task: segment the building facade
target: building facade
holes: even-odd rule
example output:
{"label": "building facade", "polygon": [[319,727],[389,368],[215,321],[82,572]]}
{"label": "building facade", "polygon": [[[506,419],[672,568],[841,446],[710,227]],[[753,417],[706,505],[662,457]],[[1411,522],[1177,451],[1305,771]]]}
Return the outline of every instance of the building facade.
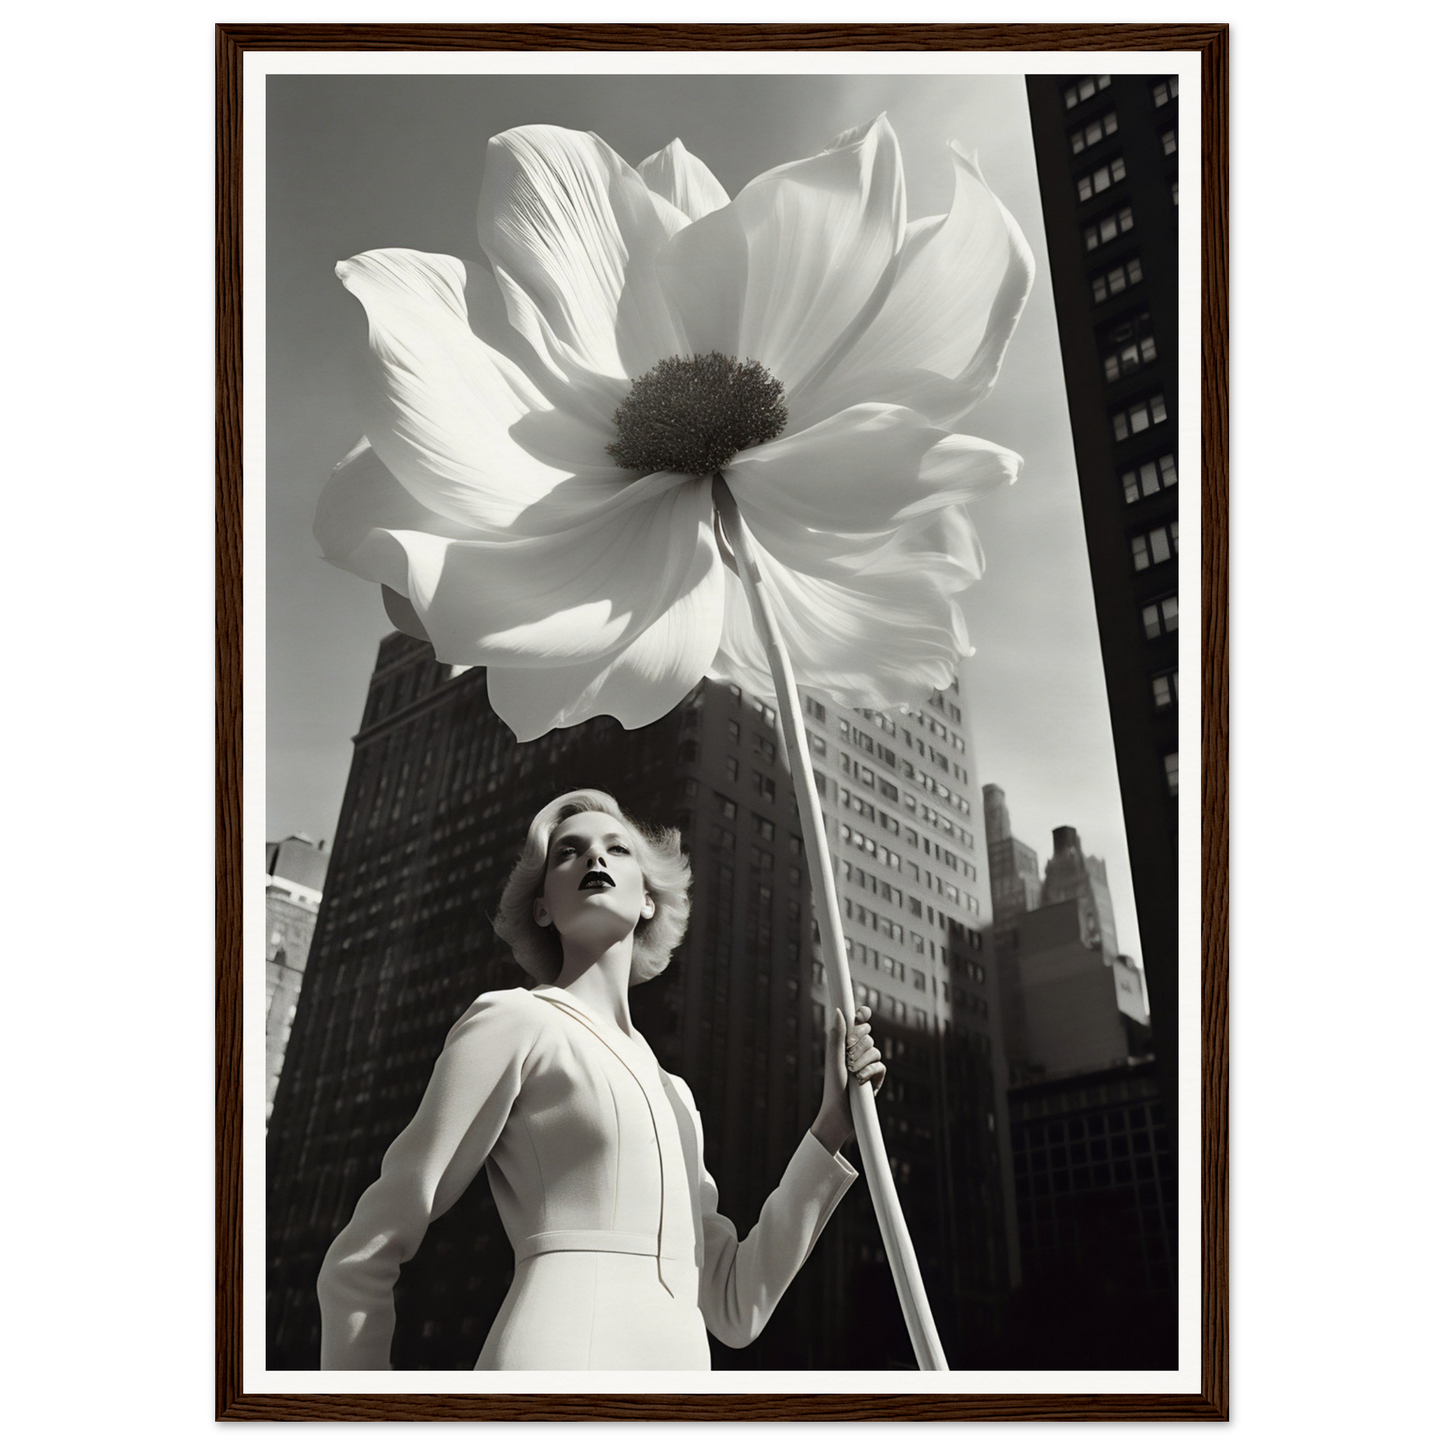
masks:
{"label": "building facade", "polygon": [[1177,1109],[1178,943],[1178,416],[1179,300],[1178,267],[1178,77],[1167,75],[1040,75],[1026,81],[1105,673],[1164,1104],[1171,1121]]}
{"label": "building facade", "polygon": [[324,887],[329,856],[323,845],[303,836],[295,835],[266,844],[266,1110],[269,1119],[288,1044]]}
{"label": "building facade", "polygon": [[1011,1089],[1010,1121],[1024,1284],[1012,1301],[1003,1348],[1023,1369],[1177,1368],[1177,1315],[1178,1185],[1175,1149],[1166,1121],[1156,1061],[1148,1059],[1067,1074]]}
{"label": "building facade", "polygon": [[[633,1015],[664,1067],[685,1077],[698,1101],[722,1210],[747,1230],[816,1112],[828,1008],[791,783],[772,711],[725,684],[707,681],[665,719],[631,733],[601,718],[520,746],[489,708],[482,670],[452,673],[422,644],[397,634],[382,641],[353,758],[325,898],[268,1136],[268,1356],[273,1367],[314,1368],[320,1340],[314,1284],[321,1257],[417,1104],[447,1029],[479,992],[528,982],[493,933],[488,919],[535,810],[558,793],[582,785],[610,790],[635,817],[679,826],[694,866],[692,924],[671,967],[632,994]],[[896,1180],[946,1346],[956,1355],[993,1337],[1017,1266],[997,985],[988,952],[972,765],[961,698],[955,689],[909,716],[862,715],[808,700],[808,744],[824,804],[858,999],[871,1005],[890,1076],[880,1111]],[[742,1352],[713,1347],[718,1368],[831,1368],[913,1362],[864,1186],[854,1187],[760,1341]],[[511,1252],[480,1179],[433,1229],[397,1285],[396,1368],[471,1368],[510,1280]]]}
{"label": "building facade", "polygon": [[1119,953],[1113,906],[1105,860],[1085,853],[1076,830],[1068,826],[1053,829],[1054,850],[1047,864],[1041,892],[1042,906],[1077,900],[1084,941],[1091,946],[1097,946],[1102,964],[1112,973],[1118,1010],[1141,1026],[1148,1026],[1149,1016],[1141,971],[1133,959]]}

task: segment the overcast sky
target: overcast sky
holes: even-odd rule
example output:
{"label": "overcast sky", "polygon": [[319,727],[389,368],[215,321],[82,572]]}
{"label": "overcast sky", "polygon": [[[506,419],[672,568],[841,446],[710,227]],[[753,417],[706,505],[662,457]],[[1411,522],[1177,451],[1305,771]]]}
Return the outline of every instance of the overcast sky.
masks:
{"label": "overcast sky", "polygon": [[975,654],[960,673],[974,722],[977,779],[1005,787],[1016,835],[1048,857],[1053,826],[1077,826],[1086,850],[1107,860],[1122,950],[1138,958],[1138,937],[1022,77],[758,76],[273,77],[268,81],[267,618],[267,828],[270,839],[294,832],[331,839],[378,640],[390,630],[376,588],[321,561],[310,527],[326,475],[363,430],[351,395],[352,353],[365,342],[363,311],[332,276],[336,260],[383,245],[475,256],[474,212],[487,138],[514,125],[542,122],[595,131],[634,164],[678,136],[733,193],[763,169],[818,151],[836,134],[886,110],[902,144],[911,217],[945,211],[951,195],[950,139],[976,152],[986,179],[1019,221],[1039,263],[1038,279],[995,392],[968,420],[969,430],[1021,453],[1025,464],[1016,487],[983,499],[972,511],[989,561],[985,577],[963,598]]}

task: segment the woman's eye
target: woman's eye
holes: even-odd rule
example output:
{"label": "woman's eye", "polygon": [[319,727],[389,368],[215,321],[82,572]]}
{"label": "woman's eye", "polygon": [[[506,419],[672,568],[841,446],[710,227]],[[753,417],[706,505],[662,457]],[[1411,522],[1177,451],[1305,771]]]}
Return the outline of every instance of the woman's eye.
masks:
{"label": "woman's eye", "polygon": [[557,850],[556,859],[560,860],[575,853],[575,849],[569,846],[563,846]]}
{"label": "woman's eye", "polygon": [[625,845],[619,844],[615,844],[611,846],[610,851],[627,855],[630,851]]}

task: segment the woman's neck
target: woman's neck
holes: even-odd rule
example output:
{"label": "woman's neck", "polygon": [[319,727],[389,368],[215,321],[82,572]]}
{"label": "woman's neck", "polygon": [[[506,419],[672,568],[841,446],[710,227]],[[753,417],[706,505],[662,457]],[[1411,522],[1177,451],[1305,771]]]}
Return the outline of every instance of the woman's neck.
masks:
{"label": "woman's neck", "polygon": [[554,985],[576,997],[598,1015],[612,1021],[625,1033],[633,1033],[629,1007],[628,992],[632,960],[632,938],[628,937],[609,948],[599,956],[589,952],[564,956],[564,962]]}

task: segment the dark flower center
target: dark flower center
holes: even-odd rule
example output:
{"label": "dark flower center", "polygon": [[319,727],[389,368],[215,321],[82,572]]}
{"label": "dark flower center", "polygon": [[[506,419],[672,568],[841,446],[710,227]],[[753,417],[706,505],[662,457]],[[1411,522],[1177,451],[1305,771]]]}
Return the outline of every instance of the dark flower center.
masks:
{"label": "dark flower center", "polygon": [[666,358],[633,382],[632,390],[614,415],[618,439],[605,449],[619,467],[645,472],[672,471],[688,475],[707,475],[723,469],[739,451],[779,436],[788,421],[781,383],[756,361],[743,362],[715,351],[704,355]]}

